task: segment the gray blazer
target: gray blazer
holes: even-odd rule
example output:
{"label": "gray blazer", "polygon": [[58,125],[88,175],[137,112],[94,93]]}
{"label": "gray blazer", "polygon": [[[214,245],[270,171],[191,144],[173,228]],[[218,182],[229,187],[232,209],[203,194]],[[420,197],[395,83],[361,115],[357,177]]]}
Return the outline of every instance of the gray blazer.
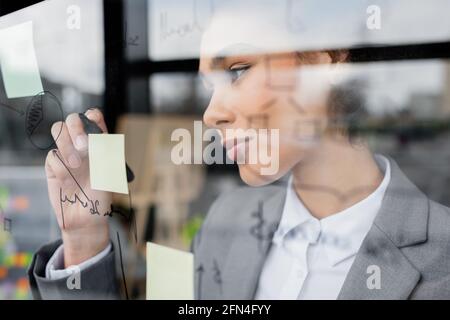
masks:
{"label": "gray blazer", "polygon": [[[389,159],[391,166],[391,180],[386,191],[381,208],[370,230],[362,244],[340,292],[338,299],[450,299],[450,209],[427,198],[402,172],[393,160]],[[280,220],[287,188],[279,186],[268,186],[257,188],[243,187],[218,198],[212,206],[200,231],[191,246],[195,256],[195,299],[254,299],[259,277],[271,244],[272,236]],[[35,254],[29,270],[29,276],[34,298],[39,299],[87,299],[98,298],[109,299],[120,298],[119,288],[122,283],[117,279],[114,259],[114,251],[101,261],[81,273],[81,290],[68,290],[66,280],[50,281],[45,279],[45,266],[60,241],[43,247]],[[372,265],[379,266],[382,287],[369,289],[367,283],[369,277],[368,268]]]}

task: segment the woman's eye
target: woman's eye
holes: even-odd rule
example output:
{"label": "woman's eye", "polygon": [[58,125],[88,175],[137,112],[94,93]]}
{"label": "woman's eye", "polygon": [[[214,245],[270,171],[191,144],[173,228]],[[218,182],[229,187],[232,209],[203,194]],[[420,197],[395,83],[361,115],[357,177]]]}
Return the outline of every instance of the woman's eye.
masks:
{"label": "woman's eye", "polygon": [[231,76],[231,82],[233,83],[238,80],[239,80],[242,75],[251,67],[247,65],[245,66],[233,67],[229,69],[229,73]]}

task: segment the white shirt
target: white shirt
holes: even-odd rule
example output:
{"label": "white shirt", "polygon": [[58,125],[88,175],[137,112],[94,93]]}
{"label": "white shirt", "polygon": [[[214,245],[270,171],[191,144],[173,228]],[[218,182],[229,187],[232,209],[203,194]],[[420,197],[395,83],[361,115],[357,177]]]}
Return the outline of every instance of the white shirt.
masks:
{"label": "white shirt", "polygon": [[261,273],[255,298],[272,300],[279,299],[336,299],[357,253],[373,222],[380,208],[387,187],[390,181],[390,163],[384,156],[375,155],[384,174],[382,182],[372,194],[347,209],[320,220],[313,217],[298,197],[292,185],[292,176],[289,180],[285,202],[279,226],[273,237],[271,247]]}

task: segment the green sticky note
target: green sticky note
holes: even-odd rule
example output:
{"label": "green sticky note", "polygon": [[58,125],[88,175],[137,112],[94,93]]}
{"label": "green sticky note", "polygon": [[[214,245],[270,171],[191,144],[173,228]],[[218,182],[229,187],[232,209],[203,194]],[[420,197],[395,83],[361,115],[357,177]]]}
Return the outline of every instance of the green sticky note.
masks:
{"label": "green sticky note", "polygon": [[8,98],[16,98],[21,97],[34,96],[43,91],[43,88],[39,71],[33,40],[33,25],[31,21],[0,30],[0,64],[6,93]]}
{"label": "green sticky note", "polygon": [[182,251],[147,242],[147,255],[146,253],[147,265],[146,292],[147,300],[194,300],[194,259],[192,253]]}
{"label": "green sticky note", "polygon": [[9,199],[9,192],[8,188],[4,187],[5,186],[0,186],[0,207],[4,210],[6,210]]}
{"label": "green sticky note", "polygon": [[89,162],[90,170],[90,178],[91,188],[95,190],[105,191],[128,194],[128,186],[126,172],[124,137],[124,134],[89,134],[88,137]]}

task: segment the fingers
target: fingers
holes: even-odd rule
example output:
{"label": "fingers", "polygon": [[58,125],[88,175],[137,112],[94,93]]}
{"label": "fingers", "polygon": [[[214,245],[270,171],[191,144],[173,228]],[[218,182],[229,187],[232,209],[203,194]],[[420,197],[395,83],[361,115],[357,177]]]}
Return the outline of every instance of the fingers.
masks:
{"label": "fingers", "polygon": [[61,122],[57,122],[52,125],[51,132],[53,137],[56,142],[57,147],[59,151],[65,162],[71,168],[75,169],[80,167],[82,162],[81,163],[81,158],[74,146],[66,124]]}
{"label": "fingers", "polygon": [[63,162],[64,160],[61,155],[56,149],[55,149],[48,152],[45,163],[45,167],[46,175],[47,179],[55,179],[62,183],[62,185],[67,186],[71,186],[73,183],[73,178],[71,177],[69,172],[65,166]]}
{"label": "fingers", "polygon": [[104,133],[106,133],[108,132],[107,127],[105,123],[103,114],[102,113],[99,109],[95,108],[89,108],[85,113],[86,117],[93,121],[101,128]]}
{"label": "fingers", "polygon": [[49,179],[57,179],[57,175],[55,171],[56,168],[53,168],[53,164],[54,164],[51,158],[51,157],[56,150],[57,149],[55,149],[48,152],[47,155],[45,162],[45,167],[46,177]]}
{"label": "fingers", "polygon": [[[88,143],[88,136],[84,129],[83,124],[78,114],[72,113],[67,117],[65,122],[58,122],[53,125],[51,131],[53,137],[56,143],[56,145],[64,161],[70,168],[77,169],[82,165],[83,158],[87,155]],[[107,132],[107,128],[104,119],[103,115],[99,109],[92,108],[85,112],[86,117],[97,124],[103,132]]]}
{"label": "fingers", "polygon": [[[88,145],[88,138],[87,134],[84,130],[83,124],[78,114],[73,113],[69,115],[66,119],[66,123],[68,130],[70,136],[73,144],[77,150],[83,153],[87,151]],[[104,119],[103,115],[100,110],[95,108],[90,108],[92,109],[87,110],[85,114],[87,118],[96,123],[100,127],[103,132],[107,132],[107,128]]]}
{"label": "fingers", "polygon": [[88,137],[84,130],[83,125],[80,119],[78,114],[72,112],[66,119],[65,123],[73,145],[77,151],[84,152],[88,149]]}

